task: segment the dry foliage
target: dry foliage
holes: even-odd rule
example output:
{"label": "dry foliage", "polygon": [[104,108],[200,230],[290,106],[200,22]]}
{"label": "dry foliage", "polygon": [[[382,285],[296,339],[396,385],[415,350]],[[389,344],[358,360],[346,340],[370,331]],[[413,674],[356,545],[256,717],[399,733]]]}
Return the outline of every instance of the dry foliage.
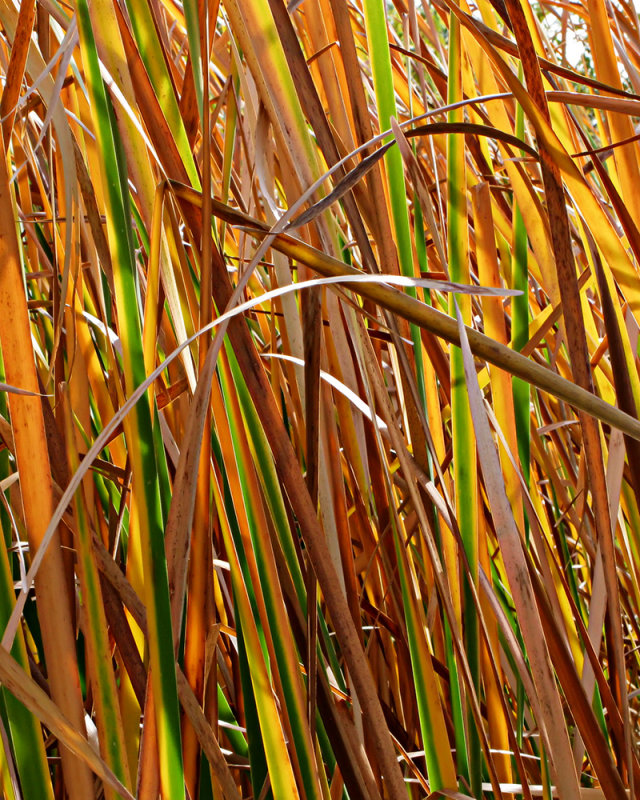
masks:
{"label": "dry foliage", "polygon": [[607,798],[639,796],[640,608],[640,230],[640,164],[635,121],[640,115],[640,24],[628,0],[569,2],[414,0],[292,0],[77,0],[77,4],[0,0],[0,520],[4,547],[0,547],[0,793],[8,800],[93,797],[360,800],[419,798]]}

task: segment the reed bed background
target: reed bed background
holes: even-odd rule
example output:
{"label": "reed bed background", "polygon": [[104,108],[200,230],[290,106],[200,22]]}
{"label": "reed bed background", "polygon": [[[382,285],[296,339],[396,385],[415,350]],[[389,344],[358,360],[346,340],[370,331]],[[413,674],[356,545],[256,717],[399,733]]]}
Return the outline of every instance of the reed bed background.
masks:
{"label": "reed bed background", "polygon": [[640,27],[635,7],[625,0],[573,2],[362,0],[182,0],[0,1],[0,526],[0,681],[0,792],[7,799],[90,798],[377,800],[384,798],[619,798],[640,796],[639,728],[640,676],[640,326],[640,162],[635,123],[640,114]]}

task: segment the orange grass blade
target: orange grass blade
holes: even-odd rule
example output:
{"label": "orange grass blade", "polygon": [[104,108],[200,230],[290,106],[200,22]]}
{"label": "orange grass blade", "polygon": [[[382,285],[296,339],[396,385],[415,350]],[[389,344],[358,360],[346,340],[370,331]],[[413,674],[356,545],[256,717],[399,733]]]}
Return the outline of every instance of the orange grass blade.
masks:
{"label": "orange grass blade", "polygon": [[[32,396],[10,395],[9,402],[14,443],[20,478],[21,493],[31,552],[36,553],[54,510],[54,502],[48,452],[36,370],[34,360],[15,221],[15,214],[9,182],[6,153],[3,145],[0,149],[0,335],[5,371],[8,382],[32,392]],[[59,538],[55,535],[53,544],[44,558],[36,580],[36,592],[53,698],[78,731],[84,729],[84,713],[75,656],[75,639],[72,623]],[[79,760],[63,747],[62,753],[67,789],[71,798],[85,799],[93,794],[91,773],[84,762]]]}

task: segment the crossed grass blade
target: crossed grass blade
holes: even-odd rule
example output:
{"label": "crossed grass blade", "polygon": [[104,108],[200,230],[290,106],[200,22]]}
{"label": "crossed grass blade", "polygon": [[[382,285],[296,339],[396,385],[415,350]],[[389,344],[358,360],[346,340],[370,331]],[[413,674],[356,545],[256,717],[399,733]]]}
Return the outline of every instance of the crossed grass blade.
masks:
{"label": "crossed grass blade", "polygon": [[[549,45],[531,6],[479,4],[478,14],[450,1],[427,7],[309,0],[289,7],[257,0],[204,5],[132,2],[79,4],[79,41],[65,8],[0,5],[9,70],[2,106],[7,169],[3,246],[10,246],[14,285],[5,302],[0,454],[7,632],[24,673],[32,672],[82,734],[84,708],[96,723],[102,752],[139,773],[138,795],[196,796],[419,797],[429,788],[451,796],[622,796],[638,780],[638,758],[631,741],[637,701],[638,513],[634,440],[639,439],[637,228],[633,215],[638,166],[631,116],[638,112],[637,29],[628,9],[589,0],[588,14],[564,19],[590,35],[595,68],[571,69]],[[16,787],[45,796],[67,790],[92,797],[89,768],[46,760],[75,739],[45,702],[28,701],[50,735],[4,691],[9,750],[2,781],[16,763]],[[56,618],[39,587],[48,573],[40,533],[60,561],[59,523],[68,548],[77,537],[77,568],[68,554],[50,585],[59,598],[78,592],[82,638],[66,623],[65,656],[49,649]],[[84,661],[106,637],[98,603],[103,603],[114,659],[103,682]],[[566,300],[567,276],[557,280],[563,235],[577,265],[572,312]],[[62,660],[83,683],[68,706],[54,686]],[[65,433],[57,385],[67,381],[78,431]],[[40,766],[27,775],[15,732],[28,729]],[[104,705],[120,706],[124,736],[107,744]],[[459,328],[447,298],[467,281],[465,328]],[[204,341],[216,312],[235,350]],[[27,601],[19,569],[25,557],[36,577],[36,604]],[[125,793],[94,754],[82,751],[109,791]],[[86,548],[89,540],[107,583],[99,593]],[[483,472],[463,477],[480,443]],[[594,380],[571,383],[580,359]],[[73,478],[65,466],[64,452],[81,457]],[[28,418],[35,443],[26,446],[20,420]],[[617,24],[617,51],[607,31],[607,12]],[[375,152],[374,131],[396,137]],[[234,317],[222,316],[236,283],[236,290]],[[540,156],[556,182],[541,182]],[[556,674],[544,667],[546,637]],[[468,391],[474,393],[475,414],[464,413]],[[558,756],[575,768],[557,777]],[[500,444],[491,447],[485,413]],[[532,593],[517,591],[528,571]],[[144,701],[147,676],[155,687]]]}

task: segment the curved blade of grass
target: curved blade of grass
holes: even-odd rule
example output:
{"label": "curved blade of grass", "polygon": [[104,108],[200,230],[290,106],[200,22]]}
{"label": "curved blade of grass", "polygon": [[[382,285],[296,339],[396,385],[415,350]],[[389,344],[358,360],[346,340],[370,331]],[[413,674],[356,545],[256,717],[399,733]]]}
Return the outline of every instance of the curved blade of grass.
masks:
{"label": "curved blade of grass", "polygon": [[[610,405],[595,395],[582,389],[551,370],[523,356],[519,353],[470,328],[467,333],[473,354],[484,359],[537,387],[622,430],[636,439],[640,439],[640,424],[631,416]],[[453,344],[460,344],[455,321],[450,317],[393,289],[384,287],[372,278],[370,282],[360,278],[353,288],[359,294],[375,302]],[[363,275],[359,271],[292,237],[278,234],[273,243],[274,247],[303,262],[319,273],[331,278],[340,276]],[[233,222],[243,224],[249,219],[234,209],[222,208],[214,203],[214,212]],[[267,233],[268,227],[253,220],[247,230],[262,239]],[[389,275],[385,280],[392,283],[395,279]]]}
{"label": "curved blade of grass", "polygon": [[[472,351],[477,356],[568,402],[576,407],[622,430],[636,439],[640,439],[640,425],[636,420],[548,369],[476,331],[469,329],[467,333]],[[460,344],[455,320],[392,289],[385,288],[372,279],[370,286],[364,283],[355,290],[360,294],[454,344]],[[278,233],[273,240],[273,246],[292,257],[302,261],[316,271],[328,277],[336,277],[340,275],[363,275],[359,271],[292,237]],[[212,212],[233,224],[246,226],[247,231],[261,238],[269,233],[269,226],[212,198]],[[187,187],[173,184],[178,195],[196,206],[201,205],[201,195]]]}
{"label": "curved blade of grass", "polygon": [[[450,134],[466,134],[484,136],[518,147],[534,158],[538,159],[538,153],[519,137],[491,126],[465,122],[454,118],[447,121],[418,125],[408,129],[403,129],[407,124],[400,125],[392,118],[389,131],[401,130],[406,140],[424,136],[436,136],[443,133]],[[330,193],[293,219],[284,230],[288,232],[308,224],[340,199],[370,172],[378,161],[382,159],[396,145],[398,137],[396,133],[396,141],[383,144],[372,153],[366,156],[336,184]],[[465,104],[461,101],[455,101],[447,106],[450,114],[458,110]],[[376,137],[360,148],[356,152],[374,144],[380,137]],[[418,120],[430,115],[423,114]]]}

